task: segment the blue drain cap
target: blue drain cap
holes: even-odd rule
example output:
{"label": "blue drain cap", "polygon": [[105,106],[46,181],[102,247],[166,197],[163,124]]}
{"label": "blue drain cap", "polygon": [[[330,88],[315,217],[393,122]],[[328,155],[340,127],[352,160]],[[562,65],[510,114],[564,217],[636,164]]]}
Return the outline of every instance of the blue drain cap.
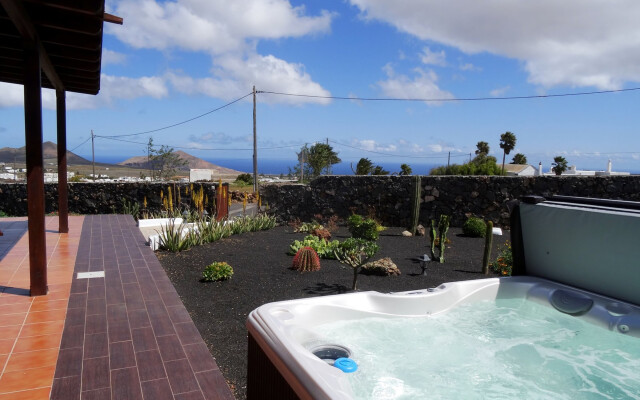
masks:
{"label": "blue drain cap", "polygon": [[353,360],[349,358],[337,358],[334,363],[333,366],[341,370],[346,373],[351,373],[356,371],[358,367],[356,362]]}

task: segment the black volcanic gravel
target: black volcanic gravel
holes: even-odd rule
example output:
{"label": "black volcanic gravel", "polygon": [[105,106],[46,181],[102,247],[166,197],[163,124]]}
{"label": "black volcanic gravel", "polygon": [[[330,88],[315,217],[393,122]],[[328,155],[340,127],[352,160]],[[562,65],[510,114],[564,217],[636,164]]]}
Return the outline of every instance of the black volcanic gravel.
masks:
{"label": "black volcanic gravel", "polygon": [[[238,400],[246,398],[247,342],[246,318],[251,311],[265,303],[297,298],[338,294],[350,291],[353,274],[336,260],[321,260],[321,270],[314,272],[302,273],[289,269],[293,257],[286,254],[293,240],[303,238],[306,234],[296,233],[289,227],[277,227],[272,230],[238,235],[179,253],[157,252],[158,257]],[[398,292],[435,287],[445,282],[485,278],[481,271],[484,239],[464,237],[460,228],[451,228],[447,236],[451,241],[445,252],[446,263],[430,262],[428,268],[428,276],[420,276],[421,268],[415,258],[428,252],[428,237],[402,237],[403,228],[390,228],[380,233],[380,250],[373,258],[391,257],[401,271],[401,276],[389,277],[358,275],[358,291]],[[205,283],[200,281],[204,267],[215,261],[226,261],[234,268],[234,275],[229,281]],[[502,236],[494,236],[492,259],[497,255],[497,246],[509,240],[509,231]],[[334,239],[343,240],[350,236],[344,227],[334,234]]]}

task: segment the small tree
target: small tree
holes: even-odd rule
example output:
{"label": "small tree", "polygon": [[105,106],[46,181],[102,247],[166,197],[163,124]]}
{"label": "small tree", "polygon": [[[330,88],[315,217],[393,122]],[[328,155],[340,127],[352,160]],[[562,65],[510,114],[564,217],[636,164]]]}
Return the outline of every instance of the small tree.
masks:
{"label": "small tree", "polygon": [[343,264],[353,269],[353,277],[352,290],[357,290],[357,283],[358,273],[361,267],[379,250],[379,246],[375,242],[362,239],[350,238],[342,242],[338,248],[334,252],[337,259]]}
{"label": "small tree", "polygon": [[157,170],[157,175],[158,179],[167,179],[173,177],[177,170],[187,165],[187,161],[183,159],[175,152],[173,148],[163,144],[159,150],[154,149],[151,157],[151,161],[154,165],[154,169]]}
{"label": "small tree", "polygon": [[554,161],[552,164],[554,167],[553,166],[552,170],[555,174],[559,176],[560,175],[568,169],[568,163],[566,159],[564,157],[560,156],[556,156],[555,158],[554,156]]}
{"label": "small tree", "polygon": [[317,143],[309,148],[307,156],[307,161],[312,171],[312,176],[315,177],[319,176],[323,170],[328,171],[333,164],[341,163],[341,160],[330,145],[322,143]]}
{"label": "small tree", "polygon": [[358,162],[354,171],[353,166],[352,164],[351,168],[355,175],[368,175],[372,172],[373,168],[373,163],[367,158],[361,158]]}
{"label": "small tree", "polygon": [[510,153],[510,151],[514,149],[516,144],[516,135],[508,131],[501,135],[500,140],[500,146],[503,150],[502,175],[504,175],[505,156]]}
{"label": "small tree", "polygon": [[371,175],[389,175],[389,171],[385,170],[382,166],[376,165],[371,172]]}
{"label": "small tree", "polygon": [[525,155],[520,153],[516,153],[518,154],[515,154],[512,160],[511,164],[516,164],[523,165],[528,163]]}
{"label": "small tree", "polygon": [[412,173],[412,168],[407,164],[401,164],[400,168],[401,170],[399,174],[400,175],[404,176],[411,175]]}

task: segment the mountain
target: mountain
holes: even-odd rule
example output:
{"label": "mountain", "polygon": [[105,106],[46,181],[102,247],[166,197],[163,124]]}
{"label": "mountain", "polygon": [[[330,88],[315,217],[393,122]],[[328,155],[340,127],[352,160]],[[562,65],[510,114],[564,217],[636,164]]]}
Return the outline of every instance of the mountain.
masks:
{"label": "mountain", "polygon": [[[9,164],[15,162],[24,164],[26,161],[26,147],[16,148],[5,147],[0,149],[0,161]],[[43,143],[43,154],[44,164],[57,164],[57,144],[49,141]],[[85,159],[67,150],[67,165],[86,165],[91,164],[91,161]]]}
{"label": "mountain", "polygon": [[[189,154],[183,151],[179,150],[174,152],[183,160],[187,161],[187,164],[180,169],[187,171],[190,169],[212,169],[216,175],[234,175],[241,174],[242,172],[216,165]],[[117,164],[132,167],[143,168],[145,169],[149,168],[146,156],[135,156]]]}

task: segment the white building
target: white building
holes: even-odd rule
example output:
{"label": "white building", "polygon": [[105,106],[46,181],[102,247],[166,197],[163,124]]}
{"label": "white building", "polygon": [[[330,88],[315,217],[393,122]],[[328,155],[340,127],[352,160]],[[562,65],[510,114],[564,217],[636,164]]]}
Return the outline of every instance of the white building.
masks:
{"label": "white building", "polygon": [[189,177],[189,181],[191,182],[200,181],[204,180],[209,181],[212,179],[213,174],[213,170],[211,169],[190,169]]}
{"label": "white building", "polygon": [[536,175],[536,171],[534,167],[530,165],[526,164],[506,164],[504,165],[506,176],[532,176]]}
{"label": "white building", "polygon": [[[575,165],[569,166],[567,170],[562,173],[562,176],[622,176],[627,176],[631,174],[628,172],[612,172],[612,164],[611,160],[608,160],[607,169],[603,171],[587,170],[578,170]],[[540,162],[538,173],[537,171],[536,175],[542,175],[553,176],[557,175],[553,172],[553,164],[547,173],[542,174],[542,165]]]}

